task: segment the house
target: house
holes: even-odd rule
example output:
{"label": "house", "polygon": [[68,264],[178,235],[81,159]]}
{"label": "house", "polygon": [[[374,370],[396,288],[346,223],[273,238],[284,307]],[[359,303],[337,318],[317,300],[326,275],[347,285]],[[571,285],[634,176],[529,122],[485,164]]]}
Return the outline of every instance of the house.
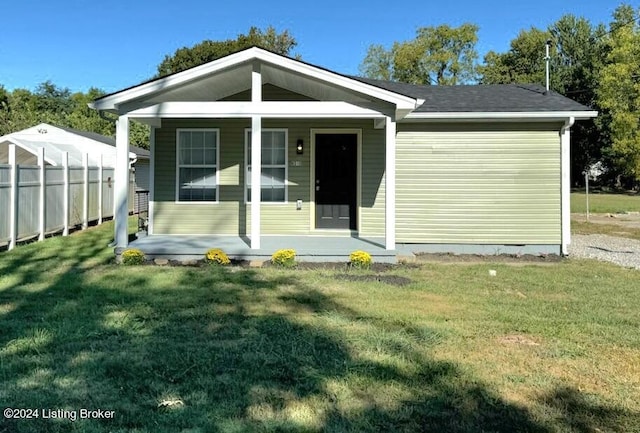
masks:
{"label": "house", "polygon": [[[297,241],[309,260],[348,255],[350,246],[359,246],[394,261],[396,253],[433,252],[566,254],[570,240],[569,187],[569,130],[576,120],[596,117],[596,112],[559,94],[531,85],[457,86],[419,86],[347,76],[254,47],[170,76],[154,80],[101,97],[89,106],[119,115],[116,137],[118,152],[117,180],[126,178],[129,121],[134,119],[151,125],[151,172],[149,236],[135,244],[152,257],[165,255],[202,256],[207,247],[228,245],[236,256],[269,256],[274,249],[292,247]],[[115,233],[117,255],[128,245],[124,190],[119,190]]]}

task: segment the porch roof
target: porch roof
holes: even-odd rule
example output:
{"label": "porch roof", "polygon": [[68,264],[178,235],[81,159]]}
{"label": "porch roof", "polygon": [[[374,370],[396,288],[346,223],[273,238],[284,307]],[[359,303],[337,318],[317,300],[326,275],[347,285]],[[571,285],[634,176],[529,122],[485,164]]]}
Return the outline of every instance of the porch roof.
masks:
{"label": "porch roof", "polygon": [[322,101],[329,103],[344,103],[358,107],[375,107],[379,113],[383,106],[397,118],[402,118],[422,104],[423,100],[354,79],[319,67],[258,48],[253,47],[187,70],[148,82],[104,96],[89,104],[90,108],[121,114],[125,114],[142,109],[152,109],[167,103],[195,102],[208,103],[222,101],[226,98],[252,88],[252,73],[257,66],[260,70],[261,85],[270,84],[309,97],[315,105]]}

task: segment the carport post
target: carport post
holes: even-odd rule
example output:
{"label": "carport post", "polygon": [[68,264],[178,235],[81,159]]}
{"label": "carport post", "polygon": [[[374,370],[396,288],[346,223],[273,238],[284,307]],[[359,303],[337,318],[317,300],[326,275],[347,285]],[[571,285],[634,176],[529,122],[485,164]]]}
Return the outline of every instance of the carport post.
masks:
{"label": "carport post", "polygon": [[39,180],[40,184],[39,199],[39,235],[38,240],[41,241],[45,239],[46,223],[46,168],[44,156],[45,155],[45,151],[44,147],[39,147],[37,156],[39,169]]}
{"label": "carport post", "polygon": [[9,165],[11,166],[10,177],[10,197],[9,228],[9,242],[8,249],[11,250],[16,247],[17,237],[17,227],[18,205],[18,170],[19,168],[17,164],[16,153],[16,144],[9,144],[8,149],[9,153],[8,158]]}

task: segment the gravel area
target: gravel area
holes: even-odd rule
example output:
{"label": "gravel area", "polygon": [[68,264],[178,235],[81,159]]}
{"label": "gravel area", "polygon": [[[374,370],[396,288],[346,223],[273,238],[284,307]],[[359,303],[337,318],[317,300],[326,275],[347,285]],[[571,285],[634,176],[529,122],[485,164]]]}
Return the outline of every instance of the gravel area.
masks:
{"label": "gravel area", "polygon": [[631,239],[599,234],[593,234],[589,235],[572,235],[571,243],[569,247],[569,256],[572,257],[597,259],[597,260],[610,262],[628,268],[640,269],[640,241]]}

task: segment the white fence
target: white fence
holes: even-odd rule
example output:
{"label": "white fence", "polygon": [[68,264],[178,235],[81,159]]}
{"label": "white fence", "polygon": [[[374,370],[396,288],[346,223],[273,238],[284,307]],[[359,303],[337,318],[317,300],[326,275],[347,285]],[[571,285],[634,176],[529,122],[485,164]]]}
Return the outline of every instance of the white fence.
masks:
{"label": "white fence", "polygon": [[[88,166],[88,155],[84,155],[82,167],[71,167],[65,162],[62,167],[46,165],[44,161],[44,149],[40,150],[37,166],[22,166],[15,163],[15,145],[9,145],[9,164],[0,164],[0,245],[8,245],[9,249],[15,248],[17,242],[34,238],[41,240],[47,235],[57,233],[68,234],[70,229],[78,227],[87,228],[90,222],[102,223],[103,219],[114,217],[114,168]],[[129,212],[133,211],[133,200],[129,199]],[[133,193],[134,185],[132,180],[130,187],[130,198]],[[67,155],[63,155],[63,160],[68,161]]]}

